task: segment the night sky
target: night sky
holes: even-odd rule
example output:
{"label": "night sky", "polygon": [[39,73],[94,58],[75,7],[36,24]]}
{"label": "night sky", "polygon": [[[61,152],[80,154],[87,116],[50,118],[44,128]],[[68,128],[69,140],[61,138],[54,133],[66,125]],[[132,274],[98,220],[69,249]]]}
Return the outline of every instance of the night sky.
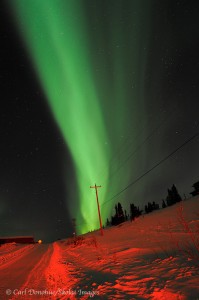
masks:
{"label": "night sky", "polygon": [[199,136],[195,137],[149,173],[148,171],[199,132],[199,20],[198,16],[199,6],[198,1],[182,0],[56,0],[7,0],[0,3],[1,63],[0,154],[0,236],[17,235],[32,235],[45,241],[49,241],[73,235],[72,219],[76,218],[78,234],[98,228],[98,216],[94,189],[89,188],[95,184],[103,186],[98,190],[103,222],[112,214],[116,202],[121,202],[122,206],[129,211],[129,203],[133,203],[142,209],[148,201],[160,202],[167,194],[167,189],[175,183],[182,197],[192,191],[192,184],[199,180]]}

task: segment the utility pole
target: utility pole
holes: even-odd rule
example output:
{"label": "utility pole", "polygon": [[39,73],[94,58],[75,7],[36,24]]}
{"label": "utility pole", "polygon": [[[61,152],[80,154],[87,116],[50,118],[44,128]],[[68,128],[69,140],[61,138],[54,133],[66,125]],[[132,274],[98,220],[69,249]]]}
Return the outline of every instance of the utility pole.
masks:
{"label": "utility pole", "polygon": [[98,198],[98,193],[97,189],[101,187],[102,186],[97,186],[95,183],[95,186],[90,186],[90,188],[95,188],[96,194],[97,205],[98,209],[98,213],[100,226],[101,235],[103,236],[102,222],[101,218],[100,209]]}

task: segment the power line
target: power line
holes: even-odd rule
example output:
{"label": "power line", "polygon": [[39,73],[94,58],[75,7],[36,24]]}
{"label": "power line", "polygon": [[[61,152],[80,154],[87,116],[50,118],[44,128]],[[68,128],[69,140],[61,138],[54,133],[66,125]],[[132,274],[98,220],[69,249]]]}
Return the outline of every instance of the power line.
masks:
{"label": "power line", "polygon": [[131,159],[139,150],[149,139],[150,141],[150,139],[154,134],[155,132],[156,134],[157,130],[159,130],[161,125],[162,125],[165,120],[163,120],[163,122],[159,125],[146,137],[142,143],[138,145],[134,151],[129,154],[131,155],[128,155],[128,156],[120,166],[118,166],[118,167],[115,171],[115,172],[109,175],[112,176],[110,175],[115,176],[117,173],[124,165],[125,164],[130,160],[128,159]]}
{"label": "power line", "polygon": [[151,168],[140,176],[135,180],[126,186],[126,187],[116,194],[111,198],[102,204],[101,206],[105,204],[118,196],[123,192],[129,188],[136,183],[150,172],[156,168],[157,167],[164,162],[173,155],[179,150],[187,144],[198,136],[199,136],[199,132],[197,133],[187,140],[180,146],[174,150],[169,154],[157,163]]}
{"label": "power line", "polygon": [[[151,138],[160,128],[166,122],[170,119],[171,116],[170,113],[168,113],[165,118],[162,119],[159,123],[150,133],[141,143],[139,143],[137,147],[128,155],[126,159],[124,159],[116,169],[108,175],[112,177],[115,176],[118,172],[127,162],[130,159],[135,156],[135,155],[138,151],[147,141],[151,139]],[[114,165],[116,163],[114,162],[117,158],[117,155],[124,157],[124,153],[125,153],[127,149],[129,149],[132,143],[134,143],[141,134],[140,135],[140,131],[136,136],[135,139],[131,139],[129,144],[124,145],[126,144],[125,143],[129,141],[129,133],[127,135],[125,139],[125,142],[119,147],[118,151],[114,153],[109,161],[109,166],[107,166],[100,172],[98,174],[102,175],[112,166],[110,165]],[[146,121],[142,128],[141,133],[142,133],[144,129],[146,124],[149,121]],[[172,108],[172,112],[176,110],[177,109],[177,105]],[[128,132],[132,131],[130,130],[128,130]]]}

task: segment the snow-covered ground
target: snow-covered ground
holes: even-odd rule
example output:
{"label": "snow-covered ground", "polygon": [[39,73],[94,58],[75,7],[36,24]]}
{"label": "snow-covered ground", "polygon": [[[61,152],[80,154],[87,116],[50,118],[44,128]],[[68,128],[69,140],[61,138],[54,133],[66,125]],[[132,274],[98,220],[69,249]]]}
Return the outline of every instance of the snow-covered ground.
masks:
{"label": "snow-covered ground", "polygon": [[112,299],[161,299],[167,300],[188,299],[199,300],[199,197],[195,197],[172,206],[140,217],[133,222],[129,221],[115,227],[111,227],[104,230],[103,238],[98,231],[81,236],[75,245],[74,240],[64,240],[47,245],[29,245],[25,246],[13,245],[1,246],[0,251],[0,299]]}

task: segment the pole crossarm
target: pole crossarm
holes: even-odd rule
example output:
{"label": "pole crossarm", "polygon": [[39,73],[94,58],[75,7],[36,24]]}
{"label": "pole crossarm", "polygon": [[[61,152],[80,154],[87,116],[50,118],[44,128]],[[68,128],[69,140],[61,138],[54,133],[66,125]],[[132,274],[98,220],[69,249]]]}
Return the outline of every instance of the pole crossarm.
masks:
{"label": "pole crossarm", "polygon": [[103,186],[99,186],[95,185],[96,186],[90,186],[90,188],[99,188]]}

